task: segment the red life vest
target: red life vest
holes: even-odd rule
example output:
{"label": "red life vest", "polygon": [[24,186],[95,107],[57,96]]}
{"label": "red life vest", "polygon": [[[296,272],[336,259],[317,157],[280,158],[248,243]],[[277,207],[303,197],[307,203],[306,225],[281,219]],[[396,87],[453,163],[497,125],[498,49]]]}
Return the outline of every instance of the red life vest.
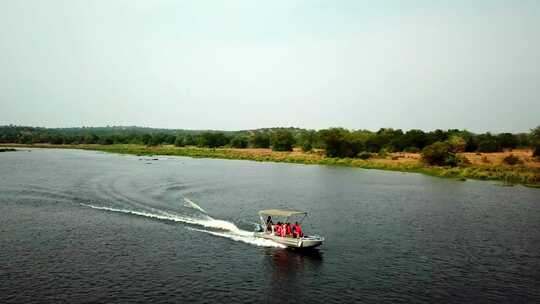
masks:
{"label": "red life vest", "polygon": [[295,231],[298,236],[302,236],[302,231],[300,225],[295,225]]}
{"label": "red life vest", "polygon": [[287,225],[286,227],[287,229],[287,233],[288,235],[292,234],[291,227],[291,225]]}

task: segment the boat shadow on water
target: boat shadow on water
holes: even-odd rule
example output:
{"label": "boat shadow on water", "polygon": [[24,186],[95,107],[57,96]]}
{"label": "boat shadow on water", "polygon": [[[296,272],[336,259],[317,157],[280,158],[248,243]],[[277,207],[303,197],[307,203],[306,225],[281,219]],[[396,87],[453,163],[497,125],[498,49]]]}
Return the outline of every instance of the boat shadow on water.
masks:
{"label": "boat shadow on water", "polygon": [[292,292],[296,294],[302,293],[310,283],[311,280],[320,272],[323,265],[323,253],[318,249],[304,249],[300,250],[267,248],[264,255],[264,271],[267,275],[267,301],[270,297],[275,300],[281,297],[278,295],[283,295],[285,300],[287,299],[286,295],[290,295]]}
{"label": "boat shadow on water", "polygon": [[266,256],[273,265],[278,268],[285,268],[289,270],[293,270],[297,269],[300,270],[306,267],[319,267],[323,260],[323,253],[318,249],[312,248],[296,249],[292,248],[274,249],[268,248],[265,253]]}

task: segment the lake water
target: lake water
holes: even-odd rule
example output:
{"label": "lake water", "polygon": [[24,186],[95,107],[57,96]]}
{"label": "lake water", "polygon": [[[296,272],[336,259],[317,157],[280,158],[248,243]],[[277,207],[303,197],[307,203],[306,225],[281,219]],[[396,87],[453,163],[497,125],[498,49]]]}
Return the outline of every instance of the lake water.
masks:
{"label": "lake water", "polygon": [[[157,161],[146,157],[126,156],[89,151],[34,149],[0,154],[0,303],[61,302],[70,303],[106,302],[203,303],[310,303],[451,302],[540,303],[540,190],[523,187],[502,187],[490,182],[472,181],[463,182],[414,174],[335,167],[159,156]],[[325,236],[327,240],[320,249],[310,252],[297,252],[284,249],[274,243],[254,238],[251,234],[258,219],[257,211],[269,208],[292,208],[311,212],[303,230]]]}

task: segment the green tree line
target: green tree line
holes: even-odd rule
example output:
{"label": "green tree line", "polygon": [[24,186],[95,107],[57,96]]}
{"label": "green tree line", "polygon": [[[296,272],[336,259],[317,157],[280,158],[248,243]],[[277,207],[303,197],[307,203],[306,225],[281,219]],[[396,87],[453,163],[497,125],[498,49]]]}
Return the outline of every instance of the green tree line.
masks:
{"label": "green tree line", "polygon": [[[134,127],[70,128],[59,129],[18,126],[0,126],[0,143],[36,144],[40,143],[61,144],[140,144],[150,146],[164,145],[209,147],[210,148],[224,147],[243,148],[271,148],[276,151],[292,151],[295,146],[307,152],[313,149],[324,149],[328,157],[355,157],[368,158],[370,153],[384,154],[390,152],[422,152],[426,159],[433,159],[432,164],[456,163],[455,155],[459,152],[498,152],[504,149],[513,149],[519,147],[532,147],[536,156],[540,156],[540,126],[527,133],[501,133],[497,134],[487,133],[477,134],[464,130],[453,129],[447,130],[436,130],[428,132],[416,129],[404,131],[400,129],[382,128],[378,131],[360,130],[349,130],[342,128],[330,128],[317,131],[294,128],[273,128],[248,131],[201,131],[157,129]],[[441,162],[440,157],[430,157],[437,151],[445,151],[446,155]]]}

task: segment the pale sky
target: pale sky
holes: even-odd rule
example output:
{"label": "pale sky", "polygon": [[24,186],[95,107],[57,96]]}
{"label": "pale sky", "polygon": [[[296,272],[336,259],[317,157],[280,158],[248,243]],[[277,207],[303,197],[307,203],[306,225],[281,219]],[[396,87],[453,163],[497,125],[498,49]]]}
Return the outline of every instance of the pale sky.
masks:
{"label": "pale sky", "polygon": [[526,131],[540,124],[540,1],[455,0],[441,1],[337,1],[295,0],[249,1],[110,1],[45,0],[41,1],[0,0],[0,125],[11,124],[51,127],[129,125],[170,128],[239,130],[266,127],[291,126],[317,129],[338,126],[354,129],[376,129],[383,127],[426,130],[456,128],[479,132]]}

